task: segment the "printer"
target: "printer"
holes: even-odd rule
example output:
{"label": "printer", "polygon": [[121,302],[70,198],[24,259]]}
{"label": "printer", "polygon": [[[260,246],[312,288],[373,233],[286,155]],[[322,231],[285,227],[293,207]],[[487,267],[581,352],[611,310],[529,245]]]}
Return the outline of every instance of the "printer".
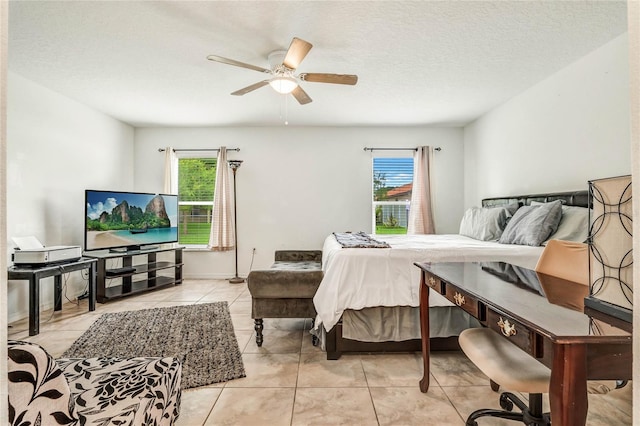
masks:
{"label": "printer", "polygon": [[12,256],[12,260],[15,265],[35,265],[42,266],[51,264],[75,261],[82,257],[82,251],[80,246],[52,246],[36,249],[16,249]]}
{"label": "printer", "polygon": [[54,246],[44,247],[34,236],[25,238],[13,238],[17,246],[12,256],[12,260],[15,265],[45,266],[51,264],[70,262],[80,259],[82,256],[82,250],[80,246]]}

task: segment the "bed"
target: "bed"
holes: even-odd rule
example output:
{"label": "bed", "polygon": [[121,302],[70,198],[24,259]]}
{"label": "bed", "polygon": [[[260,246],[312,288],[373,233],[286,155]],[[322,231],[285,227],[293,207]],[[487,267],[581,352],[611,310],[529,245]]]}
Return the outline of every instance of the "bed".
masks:
{"label": "bed", "polygon": [[[388,244],[389,248],[344,248],[333,234],[326,237],[323,248],[323,279],[314,298],[314,303],[317,313],[313,333],[319,337],[328,359],[337,359],[345,352],[420,351],[419,307],[419,293],[420,273],[414,262],[443,262],[448,261],[505,262],[533,270],[544,247],[478,239],[477,235],[465,235],[373,235],[374,240]],[[482,200],[482,207],[474,210],[496,214],[497,210],[505,211],[505,215],[517,222],[529,207],[515,214],[523,206],[544,204],[545,208],[555,205],[555,211],[562,211],[560,226],[553,230],[551,237],[566,229],[563,223],[577,210],[584,216],[588,202],[588,191],[577,191],[512,197],[489,198]],[[432,350],[449,350],[457,348],[457,336],[462,330],[479,325],[476,320],[454,306],[442,296],[434,294],[430,299]],[[586,237],[588,223],[583,220],[579,226]],[[570,237],[557,239],[579,238],[572,233]],[[505,235],[512,227],[506,226]],[[466,218],[472,209],[465,213]],[[461,232],[465,221],[463,217]]]}

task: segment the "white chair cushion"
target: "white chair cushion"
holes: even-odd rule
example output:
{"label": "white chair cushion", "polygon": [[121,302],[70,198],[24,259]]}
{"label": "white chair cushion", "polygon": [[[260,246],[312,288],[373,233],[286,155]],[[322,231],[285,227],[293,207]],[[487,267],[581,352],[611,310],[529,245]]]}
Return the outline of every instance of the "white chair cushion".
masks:
{"label": "white chair cushion", "polygon": [[485,328],[465,329],[459,336],[459,343],[466,356],[486,375],[501,386],[513,391],[532,393],[548,393],[551,370],[503,337],[492,330]]}

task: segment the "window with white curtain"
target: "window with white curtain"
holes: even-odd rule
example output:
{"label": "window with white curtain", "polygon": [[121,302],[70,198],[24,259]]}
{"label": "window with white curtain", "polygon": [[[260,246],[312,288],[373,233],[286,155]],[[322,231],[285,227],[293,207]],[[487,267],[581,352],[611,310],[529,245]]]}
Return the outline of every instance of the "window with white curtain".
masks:
{"label": "window with white curtain", "polygon": [[374,157],[372,171],[373,198],[372,207],[372,229],[375,234],[406,234],[413,183],[414,164],[412,157],[399,157]]}
{"label": "window with white curtain", "polygon": [[179,243],[183,245],[191,245],[206,246],[209,242],[212,220],[213,201],[215,184],[217,159],[206,157],[184,157],[178,159],[178,187],[179,209]]}

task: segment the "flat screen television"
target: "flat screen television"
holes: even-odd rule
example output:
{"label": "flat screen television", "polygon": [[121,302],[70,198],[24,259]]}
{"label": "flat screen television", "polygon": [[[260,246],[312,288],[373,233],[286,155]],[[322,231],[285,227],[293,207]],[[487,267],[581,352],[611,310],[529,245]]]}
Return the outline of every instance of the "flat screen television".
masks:
{"label": "flat screen television", "polygon": [[178,195],[131,192],[92,190],[85,190],[85,221],[84,246],[86,251],[110,249],[115,251],[126,250],[138,250],[143,246],[151,246],[167,243],[174,243],[178,241]]}

